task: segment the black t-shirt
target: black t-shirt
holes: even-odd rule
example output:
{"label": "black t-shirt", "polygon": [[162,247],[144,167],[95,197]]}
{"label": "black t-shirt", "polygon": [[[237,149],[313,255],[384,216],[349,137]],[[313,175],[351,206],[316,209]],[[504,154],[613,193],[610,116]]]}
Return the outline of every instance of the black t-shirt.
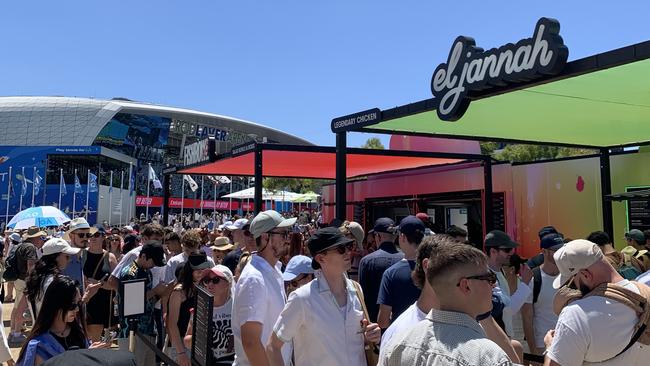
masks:
{"label": "black t-shirt", "polygon": [[66,351],[72,349],[86,349],[86,344],[82,336],[76,335],[72,332],[66,337],[60,337],[51,332],[50,333],[63,347]]}
{"label": "black t-shirt", "polygon": [[235,273],[235,272],[243,251],[241,247],[232,251],[225,256],[223,260],[222,264],[230,269],[233,274]]}
{"label": "black t-shirt", "polygon": [[37,248],[32,243],[26,242],[22,242],[16,249],[16,260],[18,276],[19,279],[24,280],[26,279],[28,270],[28,261],[31,260],[35,261],[38,260],[37,252]]}

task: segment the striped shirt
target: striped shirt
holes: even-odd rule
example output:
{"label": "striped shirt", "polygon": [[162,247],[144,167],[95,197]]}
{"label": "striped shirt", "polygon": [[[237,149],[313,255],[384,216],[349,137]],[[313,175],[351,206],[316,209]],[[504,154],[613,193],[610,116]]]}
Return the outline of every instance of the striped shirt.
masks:
{"label": "striped shirt", "polygon": [[380,363],[385,366],[416,365],[420,366],[431,365],[449,366],[453,365],[474,366],[494,365],[498,366],[513,365],[504,351],[496,344],[487,338],[483,330],[478,323],[467,314],[433,309],[424,320],[417,324],[408,332],[398,334],[391,343]]}

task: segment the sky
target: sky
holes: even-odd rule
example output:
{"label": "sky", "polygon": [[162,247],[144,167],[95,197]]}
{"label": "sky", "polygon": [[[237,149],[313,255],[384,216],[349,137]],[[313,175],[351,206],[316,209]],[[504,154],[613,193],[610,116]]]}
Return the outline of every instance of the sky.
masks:
{"label": "sky", "polygon": [[[561,27],[560,33],[569,49],[569,60],[588,56],[650,39],[649,1],[448,1],[281,1],[85,1],[18,1],[2,2],[0,17],[0,95],[54,95],[101,98],[124,97],[134,100],[198,110],[244,119],[282,130],[321,145],[333,146],[336,139],[329,126],[333,118],[375,107],[383,109],[430,98],[429,79],[437,65],[446,61],[453,40],[459,35],[472,36],[479,47],[487,49],[532,36],[536,21],[543,16],[559,19]],[[353,133],[348,136],[348,146],[360,146],[370,137],[378,136],[387,144],[387,136]]]}

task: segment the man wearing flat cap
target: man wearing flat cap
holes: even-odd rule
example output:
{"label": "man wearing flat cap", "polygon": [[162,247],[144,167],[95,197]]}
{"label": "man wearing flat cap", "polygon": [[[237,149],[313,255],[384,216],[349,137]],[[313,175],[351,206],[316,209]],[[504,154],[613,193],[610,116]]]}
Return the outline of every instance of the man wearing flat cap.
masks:
{"label": "man wearing flat cap", "polygon": [[273,333],[267,347],[268,358],[272,366],[283,366],[281,350],[284,344],[294,342],[295,365],[328,365],[365,366],[366,362],[364,347],[366,342],[379,342],[381,332],[379,326],[365,319],[359,293],[360,287],[345,276],[351,265],[351,251],[354,245],[353,240],[347,238],[335,227],[327,227],[317,231],[308,242],[309,252],[313,255],[312,266],[317,271],[315,279],[292,292],[273,328]]}
{"label": "man wearing flat cap", "polygon": [[404,258],[404,254],[395,247],[396,229],[393,219],[383,217],[376,220],[373,230],[373,234],[377,243],[379,243],[377,250],[361,259],[359,266],[359,282],[363,290],[365,297],[366,306],[368,310],[370,321],[376,322],[379,308],[377,301],[382,277],[385,271],[391,266]]}

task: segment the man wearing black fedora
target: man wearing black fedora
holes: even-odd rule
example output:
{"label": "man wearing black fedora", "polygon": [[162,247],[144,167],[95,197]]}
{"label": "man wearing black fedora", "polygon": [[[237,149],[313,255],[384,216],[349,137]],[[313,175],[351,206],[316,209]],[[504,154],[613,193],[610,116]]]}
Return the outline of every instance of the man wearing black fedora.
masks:
{"label": "man wearing black fedora", "polygon": [[273,333],[267,347],[267,353],[271,365],[283,365],[281,350],[284,343],[293,342],[294,348],[295,365],[319,364],[324,366],[333,365],[365,366],[366,362],[364,346],[366,342],[379,343],[381,331],[378,325],[367,320],[361,303],[362,296],[360,287],[345,276],[351,265],[350,252],[354,244],[353,240],[345,237],[337,228],[327,227],[317,231],[308,242],[309,249],[313,256],[312,267],[317,270],[315,279],[292,292],[273,329]]}

